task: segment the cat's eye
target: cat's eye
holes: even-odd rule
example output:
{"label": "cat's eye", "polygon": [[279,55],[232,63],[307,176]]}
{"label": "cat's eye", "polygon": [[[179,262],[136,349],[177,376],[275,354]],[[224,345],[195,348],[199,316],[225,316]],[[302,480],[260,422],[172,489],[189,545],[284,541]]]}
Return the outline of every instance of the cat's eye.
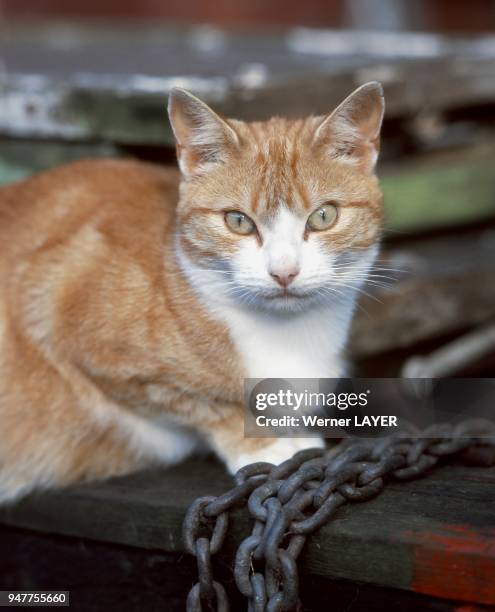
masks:
{"label": "cat's eye", "polygon": [[243,235],[249,235],[254,233],[256,229],[255,223],[246,215],[239,211],[230,211],[225,214],[225,222],[227,226],[232,232]]}
{"label": "cat's eye", "polygon": [[333,204],[325,204],[316,210],[308,217],[307,224],[307,229],[314,231],[321,231],[330,228],[334,224],[337,219],[338,213],[337,207]]}

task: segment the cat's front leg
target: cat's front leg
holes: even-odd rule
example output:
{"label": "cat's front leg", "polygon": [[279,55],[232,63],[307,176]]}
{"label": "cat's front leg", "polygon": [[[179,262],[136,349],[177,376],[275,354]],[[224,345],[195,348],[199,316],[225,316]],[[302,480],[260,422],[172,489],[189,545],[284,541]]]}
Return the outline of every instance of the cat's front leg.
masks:
{"label": "cat's front leg", "polygon": [[208,438],[211,446],[217,454],[225,463],[230,473],[235,474],[241,467],[256,462],[268,462],[277,465],[294,455],[298,451],[309,448],[322,448],[326,445],[322,437],[276,438],[245,438],[244,433],[244,418],[242,410],[233,410],[226,418],[216,423],[208,432]]}

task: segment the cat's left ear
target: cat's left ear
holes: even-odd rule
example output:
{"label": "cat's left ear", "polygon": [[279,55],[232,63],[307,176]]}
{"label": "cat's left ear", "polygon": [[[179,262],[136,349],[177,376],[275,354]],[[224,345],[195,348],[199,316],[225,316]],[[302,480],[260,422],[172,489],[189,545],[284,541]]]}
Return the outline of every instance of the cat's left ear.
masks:
{"label": "cat's left ear", "polygon": [[327,148],[329,155],[333,158],[352,164],[362,172],[369,175],[373,170],[379,153],[380,137],[380,131],[385,109],[382,85],[377,82],[370,82],[361,86],[343,101],[331,114],[324,118],[315,131],[314,142]]}
{"label": "cat's left ear", "polygon": [[169,95],[168,110],[170,122],[175,136],[178,161],[181,170],[186,178],[202,173],[214,164],[225,162],[230,152],[239,146],[239,140],[237,134],[232,127],[206,104],[184,89],[174,88]]}

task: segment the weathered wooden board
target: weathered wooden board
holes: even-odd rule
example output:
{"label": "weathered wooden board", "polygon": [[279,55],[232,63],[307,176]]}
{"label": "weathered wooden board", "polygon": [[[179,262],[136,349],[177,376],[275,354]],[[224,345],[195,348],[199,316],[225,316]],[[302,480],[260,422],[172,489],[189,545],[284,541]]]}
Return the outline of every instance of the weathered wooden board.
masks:
{"label": "weathered wooden board", "polygon": [[490,36],[470,40],[412,33],[364,33],[357,37],[354,32],[305,30],[299,29],[274,32],[235,32],[202,27],[196,28],[123,27],[116,23],[106,26],[38,23],[33,25],[10,25],[0,41],[0,57],[4,68],[0,75],[0,132],[7,135],[85,139],[102,138],[124,143],[163,144],[173,142],[165,112],[165,98],[172,85],[182,85],[199,94],[226,114],[248,119],[263,118],[275,114],[298,115],[326,112],[359,84],[372,79],[380,79],[385,87],[388,117],[410,116],[420,111],[436,112],[468,105],[493,104],[495,100],[495,47]]}
{"label": "weathered wooden board", "polygon": [[[187,593],[192,585],[196,569],[194,558],[180,553],[170,553],[157,549],[151,550],[99,542],[82,538],[58,536],[22,529],[0,526],[0,588],[4,590],[62,588],[70,591],[71,609],[80,612],[96,612],[100,610],[118,610],[122,612],[163,612],[184,612]],[[380,587],[373,585],[304,574],[300,581],[300,593],[303,606],[301,612],[327,612],[330,599],[332,611],[379,612],[404,609],[419,612],[461,612],[462,602],[435,598],[410,591]],[[246,609],[246,602],[236,589],[229,565],[221,560],[214,563],[215,577],[226,587],[232,611],[239,612]],[[486,607],[467,603],[469,612],[486,612]]]}
{"label": "weathered wooden board", "polygon": [[[495,469],[444,465],[420,481],[391,484],[380,497],[360,505],[346,506],[339,510],[334,519],[312,538],[301,560],[302,570],[307,574],[403,589],[439,597],[495,605]],[[63,491],[34,495],[0,512],[0,523],[37,531],[167,552],[182,552],[181,523],[186,507],[196,496],[221,493],[231,486],[231,480],[220,465],[212,462],[190,461],[166,471],[148,472],[95,485],[76,487]],[[228,564],[239,538],[247,532],[248,524],[244,513],[237,511],[233,520],[222,564]]]}
{"label": "weathered wooden board", "polygon": [[481,229],[466,230],[458,234],[426,237],[402,242],[385,248],[380,264],[385,268],[383,274],[387,279],[377,277],[377,281],[387,283],[385,288],[370,288],[374,297],[363,296],[354,320],[350,344],[351,352],[355,357],[364,357],[391,350],[408,347],[425,340],[450,334],[491,321],[495,318],[495,225],[488,224]]}
{"label": "weathered wooden board", "polygon": [[115,158],[122,155],[117,147],[109,143],[100,142],[90,143],[67,143],[52,141],[47,142],[26,140],[0,140],[0,185],[26,178],[35,173],[50,169],[59,165],[86,158],[110,157]]}
{"label": "weathered wooden board", "polygon": [[398,163],[383,161],[378,169],[384,194],[386,230],[406,237],[407,233],[427,231],[437,228],[447,228],[495,217],[495,147],[491,142],[474,146],[461,147],[448,151],[424,153],[408,156]]}

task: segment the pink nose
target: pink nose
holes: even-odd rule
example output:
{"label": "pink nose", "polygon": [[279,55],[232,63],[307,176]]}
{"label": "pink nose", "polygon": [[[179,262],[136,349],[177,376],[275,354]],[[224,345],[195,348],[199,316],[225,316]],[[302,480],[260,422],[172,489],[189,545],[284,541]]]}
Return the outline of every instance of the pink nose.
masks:
{"label": "pink nose", "polygon": [[285,288],[291,284],[297,276],[300,270],[293,270],[295,269],[287,271],[281,272],[271,272],[270,274],[274,279],[280,286]]}

